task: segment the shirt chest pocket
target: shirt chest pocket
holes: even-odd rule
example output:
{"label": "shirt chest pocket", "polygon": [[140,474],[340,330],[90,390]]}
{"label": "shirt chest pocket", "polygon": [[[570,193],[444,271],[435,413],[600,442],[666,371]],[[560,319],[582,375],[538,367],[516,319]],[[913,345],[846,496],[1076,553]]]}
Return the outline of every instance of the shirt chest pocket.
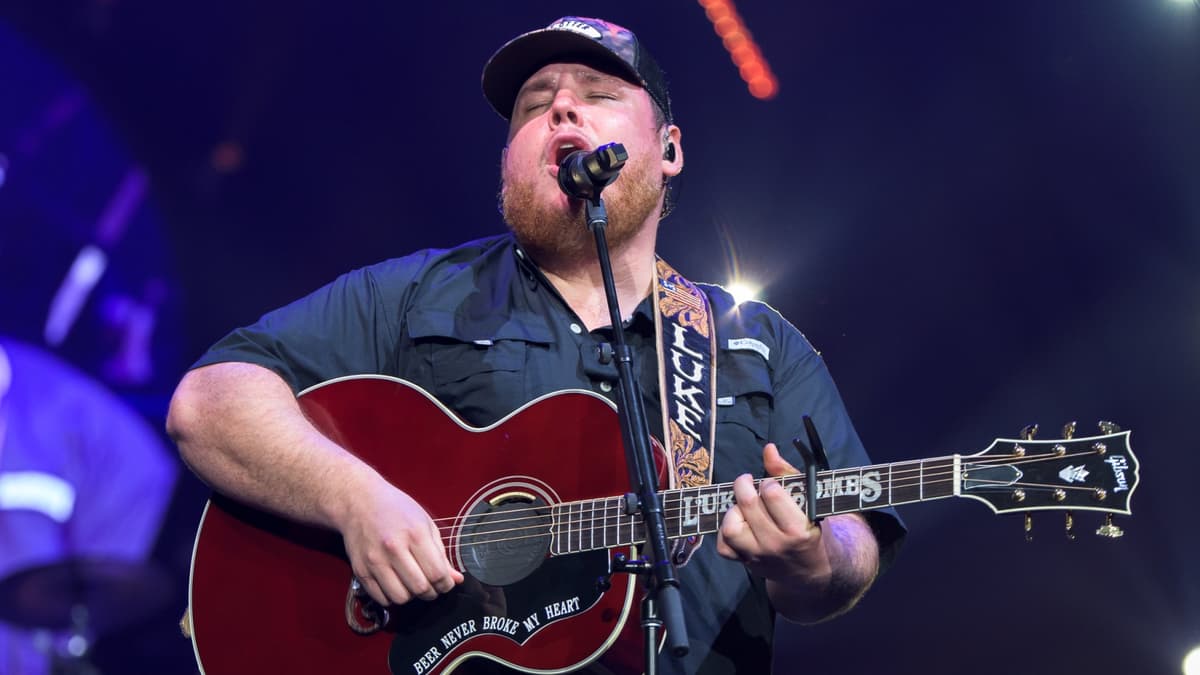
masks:
{"label": "shirt chest pocket", "polygon": [[763,359],[756,353],[733,351],[722,352],[717,385],[717,452],[724,450],[737,455],[761,458],[761,447],[767,442],[774,405],[773,389],[768,368]]}
{"label": "shirt chest pocket", "polygon": [[443,336],[444,340],[430,340],[430,364],[435,386],[441,387],[482,375],[521,371],[525,365],[526,347],[524,342],[517,340],[493,340],[464,342]]}
{"label": "shirt chest pocket", "polygon": [[491,322],[498,325],[488,326],[483,322],[459,321],[452,312],[425,309],[409,311],[407,318],[407,327],[421,362],[422,382],[438,400],[475,426],[490,424],[525,403],[530,398],[525,373],[531,345],[548,342],[549,338],[538,333],[537,328],[508,322]]}

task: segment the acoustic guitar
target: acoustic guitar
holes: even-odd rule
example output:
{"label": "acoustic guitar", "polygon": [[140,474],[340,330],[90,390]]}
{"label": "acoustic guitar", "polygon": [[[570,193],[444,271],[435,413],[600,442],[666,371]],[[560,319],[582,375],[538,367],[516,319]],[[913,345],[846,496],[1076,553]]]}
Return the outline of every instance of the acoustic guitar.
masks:
{"label": "acoustic guitar", "polygon": [[[336,673],[445,675],[476,659],[488,659],[527,673],[568,673],[598,660],[641,655],[634,599],[637,584],[626,574],[609,575],[611,560],[618,552],[634,560],[645,537],[640,515],[626,513],[627,474],[616,410],[608,400],[586,391],[565,391],[538,398],[487,428],[470,427],[421,388],[393,377],[361,376],[331,380],[299,395],[301,409],[322,432],[370,465],[424,506],[439,528],[450,560],[467,580],[435,601],[380,607],[357,586],[338,533],[294,523],[215,495],[204,510],[193,552],[187,621],[200,671],[209,675],[252,673]],[[819,472],[815,505],[822,516],[951,497],[979,500],[998,513],[1046,510],[1099,511],[1108,518],[1097,534],[1119,537],[1112,514],[1130,514],[1129,501],[1138,481],[1138,462],[1129,445],[1129,433],[1107,425],[1098,436],[1048,440],[998,439],[982,452]],[[732,483],[660,491],[669,534],[675,538],[717,532],[721,515],[733,504]],[[803,508],[808,506],[806,474],[778,479]]]}

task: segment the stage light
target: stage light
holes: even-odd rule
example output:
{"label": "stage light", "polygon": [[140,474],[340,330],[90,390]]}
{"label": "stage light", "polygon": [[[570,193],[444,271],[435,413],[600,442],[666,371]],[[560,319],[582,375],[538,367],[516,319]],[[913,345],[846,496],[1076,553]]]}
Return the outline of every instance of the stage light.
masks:
{"label": "stage light", "polygon": [[736,304],[740,305],[744,302],[758,299],[758,295],[762,289],[743,280],[733,280],[725,288],[733,297]]}
{"label": "stage light", "polygon": [[243,164],[245,156],[243,146],[235,141],[226,140],[216,145],[211,152],[210,163],[214,171],[223,174],[230,174],[239,170]]}
{"label": "stage light", "polygon": [[52,300],[44,329],[43,336],[47,344],[56,347],[62,344],[79,315],[89,295],[105,272],[108,266],[108,257],[102,249],[92,244],[84,246],[77,255],[66,276]]}
{"label": "stage light", "polygon": [[4,187],[3,186],[6,180],[8,167],[8,161],[6,156],[2,153],[0,153],[0,187]]}
{"label": "stage light", "polygon": [[698,0],[717,35],[722,41],[741,77],[746,82],[749,92],[756,98],[764,100],[773,98],[778,93],[778,83],[749,31],[738,14],[732,0]]}
{"label": "stage light", "polygon": [[751,94],[760,99],[771,99],[777,92],[778,86],[776,81],[772,78],[768,77],[756,77],[749,82],[749,87]]}
{"label": "stage light", "polygon": [[729,50],[731,59],[735,66],[739,67],[751,61],[759,58],[757,51],[754,47],[754,45],[747,42],[742,42],[741,44]]}
{"label": "stage light", "polygon": [[1200,675],[1200,645],[1190,651],[1185,657],[1182,664],[1182,672],[1186,675]]}

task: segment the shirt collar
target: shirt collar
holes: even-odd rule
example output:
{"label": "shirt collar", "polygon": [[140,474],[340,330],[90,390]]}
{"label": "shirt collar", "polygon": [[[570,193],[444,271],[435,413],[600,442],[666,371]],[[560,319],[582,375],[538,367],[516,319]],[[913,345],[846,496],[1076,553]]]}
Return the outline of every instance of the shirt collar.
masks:
{"label": "shirt collar", "polygon": [[[513,236],[513,256],[521,275],[529,286],[530,290],[536,290],[538,285],[542,285],[549,289],[561,300],[560,296],[538,266]],[[654,322],[653,292],[641,300],[628,319],[622,323],[625,329],[653,330]]]}

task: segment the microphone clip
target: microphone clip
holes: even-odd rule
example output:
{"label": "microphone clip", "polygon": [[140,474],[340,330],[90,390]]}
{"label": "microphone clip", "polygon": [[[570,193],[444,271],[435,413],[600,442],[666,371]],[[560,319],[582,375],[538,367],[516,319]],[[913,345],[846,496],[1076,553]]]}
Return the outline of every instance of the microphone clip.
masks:
{"label": "microphone clip", "polygon": [[569,197],[594,202],[598,200],[602,190],[616,179],[628,158],[627,150],[619,143],[608,143],[591,151],[579,150],[571,153],[559,164],[558,181],[561,190]]}

